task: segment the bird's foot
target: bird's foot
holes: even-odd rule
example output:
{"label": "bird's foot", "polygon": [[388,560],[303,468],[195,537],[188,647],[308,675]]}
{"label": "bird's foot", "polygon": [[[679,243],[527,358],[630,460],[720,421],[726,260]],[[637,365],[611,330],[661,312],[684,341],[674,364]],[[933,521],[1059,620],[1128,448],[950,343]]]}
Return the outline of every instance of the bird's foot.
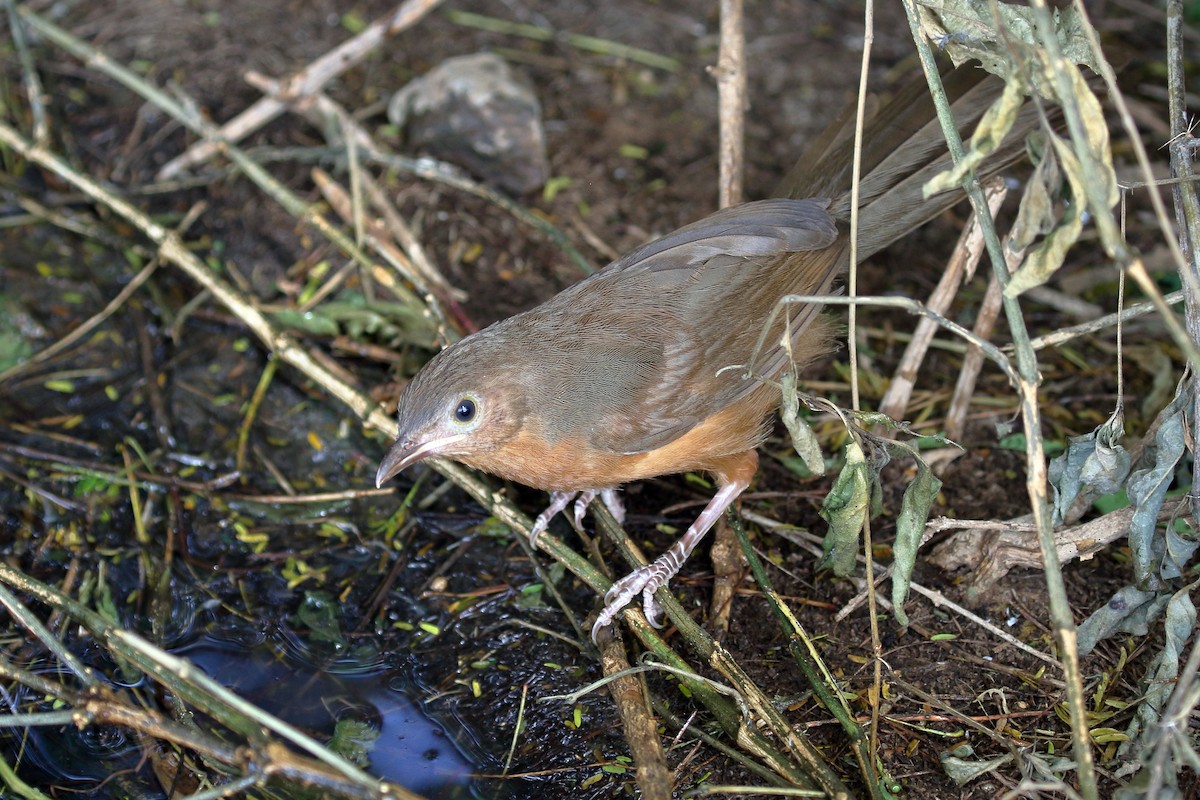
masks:
{"label": "bird's foot", "polygon": [[564,509],[580,493],[576,492],[553,491],[551,495],[551,501],[547,508],[536,518],[530,532],[530,547],[536,547],[537,540],[541,533],[546,530],[553,517]]}
{"label": "bird's foot", "polygon": [[535,548],[539,535],[546,530],[554,516],[561,512],[574,500],[573,523],[576,530],[582,533],[582,521],[587,509],[596,496],[600,496],[603,501],[620,525],[624,523],[625,510],[616,489],[592,489],[581,491],[551,491],[551,502],[547,507],[535,520],[530,533],[530,545]]}
{"label": "bird's foot", "polygon": [[667,585],[718,518],[747,486],[749,481],[749,476],[728,482],[722,487],[680,539],[652,563],[640,567],[613,584],[605,595],[605,605],[592,628],[592,638],[595,643],[599,631],[611,623],[619,612],[640,592],[643,598],[643,609],[648,621],[656,628],[662,627],[660,620],[662,610],[653,595],[661,587]]}
{"label": "bird's foot", "polygon": [[663,627],[661,620],[662,608],[653,595],[659,587],[666,586],[682,564],[682,560],[675,562],[675,547],[648,565],[643,565],[614,583],[605,595],[605,604],[592,628],[592,638],[595,642],[600,631],[611,623],[617,614],[637,596],[641,592],[643,610],[648,621],[655,628]]}
{"label": "bird's foot", "polygon": [[588,508],[598,494],[618,524],[623,525],[625,520],[625,509],[619,494],[616,489],[609,488],[598,490],[586,490],[580,493],[574,504],[574,525],[577,531],[582,532],[582,522]]}

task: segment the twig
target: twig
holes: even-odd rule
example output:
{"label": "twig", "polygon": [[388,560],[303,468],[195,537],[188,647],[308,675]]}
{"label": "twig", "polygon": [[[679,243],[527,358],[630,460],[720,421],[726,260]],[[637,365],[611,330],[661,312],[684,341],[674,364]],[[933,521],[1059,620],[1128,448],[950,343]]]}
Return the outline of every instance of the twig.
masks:
{"label": "twig", "polygon": [[437,268],[412,229],[389,200],[377,181],[368,173],[363,172],[363,187],[370,202],[382,216],[387,227],[406,253],[418,273],[430,283],[431,289],[441,294],[443,302],[452,303],[461,302],[467,298],[467,293],[461,289],[453,286]]}
{"label": "twig", "polygon": [[[103,616],[44,584],[26,576],[6,564],[0,563],[0,581],[70,616],[118,656],[159,684],[167,685],[183,700],[224,725],[229,731],[246,738],[247,744],[240,748],[193,726],[165,720],[158,713],[133,707],[105,685],[86,675],[78,676],[88,688],[80,691],[14,666],[0,656],[0,677],[17,681],[70,704],[75,712],[74,723],[78,726],[97,724],[117,725],[194,750],[236,768],[259,783],[273,776],[355,798],[395,797],[404,800],[421,800],[401,787],[379,781],[292,726],[252,706],[184,660],[171,655],[138,636],[109,623]],[[15,598],[11,604],[14,614],[43,644],[54,648],[56,641]],[[270,731],[313,757],[302,757],[268,737]],[[0,597],[12,597],[7,588],[0,586]]]}
{"label": "twig", "polygon": [[[1070,340],[1102,330],[1158,310],[1157,304],[1151,301],[1145,301],[1124,309],[1087,322],[1057,330],[1030,340],[1030,344],[1036,351],[1058,346]],[[1186,293],[1184,289],[1165,296],[1162,301],[1168,306],[1174,305],[1183,301]],[[1008,352],[1012,349],[1012,345],[1006,345],[1003,349]]]}
{"label": "twig", "polygon": [[[0,374],[0,384],[17,377],[36,365],[52,358],[72,347],[77,342],[85,337],[122,307],[132,294],[151,277],[161,263],[161,259],[157,253],[147,265],[132,278],[105,307],[62,338]],[[177,227],[178,231],[183,232],[189,229],[195,220],[199,218],[207,207],[206,202],[199,202],[191,207]]]}
{"label": "twig", "polygon": [[[1200,199],[1197,195],[1193,162],[1200,142],[1193,134],[1187,116],[1183,36],[1185,27],[1183,3],[1179,0],[1168,0],[1167,7],[1169,113],[1172,137],[1169,150],[1172,171],[1175,176],[1190,180],[1175,185],[1173,192],[1179,232],[1179,243],[1183,262],[1180,266],[1184,284],[1190,288],[1185,303],[1185,319],[1192,341],[1200,345],[1200,234]],[[1200,439],[1200,364],[1194,364],[1191,378],[1195,388],[1191,432],[1193,443]],[[1193,457],[1192,485],[1190,492],[1193,502],[1193,519],[1200,522],[1200,459]]]}
{"label": "twig", "polygon": [[[494,190],[467,177],[450,165],[428,157],[418,159],[387,153],[377,146],[372,137],[343,109],[324,94],[319,92],[294,105],[300,113],[311,113],[319,127],[323,118],[332,117],[342,120],[343,136],[353,137],[362,150],[363,160],[398,169],[426,180],[443,184],[488,201],[547,236],[587,275],[595,271],[590,263],[557,227]],[[247,81],[264,92],[273,93],[279,91],[279,82],[253,72],[246,76]],[[292,154],[302,153],[304,149],[293,149],[285,152]],[[316,111],[306,111],[310,105],[315,107]],[[327,156],[327,151],[321,150],[322,157]]]}
{"label": "twig", "polygon": [[[715,76],[718,90],[719,150],[718,203],[722,209],[740,203],[743,197],[746,72],[745,60],[744,10],[742,0],[720,0],[720,44],[717,66],[709,71]],[[742,561],[732,532],[722,518],[715,526],[710,552],[714,575],[710,603],[710,628],[719,639],[728,629],[735,589],[742,576]]]}
{"label": "twig", "polygon": [[657,722],[647,705],[648,697],[641,680],[629,672],[630,668],[621,636],[611,636],[600,644],[600,658],[604,675],[612,677],[609,690],[622,720],[625,738],[636,765],[636,779],[642,797],[651,800],[667,800],[671,797],[672,777],[657,729]]}
{"label": "twig", "polygon": [[[131,223],[161,248],[162,257],[178,266],[231,311],[274,353],[349,407],[364,424],[395,439],[398,423],[358,388],[342,378],[332,366],[300,345],[293,337],[278,330],[260,309],[217,275],[187,249],[179,238],[84,174],[80,174],[54,154],[25,140],[17,131],[0,121],[0,140],[25,157],[54,172]],[[457,483],[501,520],[519,532],[518,537],[551,595],[565,607],[554,581],[545,576],[527,541],[532,522],[505,498],[463,466],[440,459],[431,459],[430,465]],[[200,126],[172,100],[132,75],[128,70],[107,60],[62,30],[33,15],[37,25],[63,45],[148,94],[167,109]],[[602,594],[610,583],[584,559],[556,537],[547,534],[538,538],[541,547]],[[233,147],[227,152],[265,188],[276,191],[283,202],[299,202],[270,176]],[[327,224],[320,229],[347,249],[361,253],[338,231]]]}
{"label": "twig", "polygon": [[[451,285],[433,265],[413,233],[387,201],[374,179],[364,172],[361,176],[363,187],[371,201],[382,214],[409,257],[394,265],[413,283],[446,299],[465,300],[465,293]],[[290,101],[289,106],[319,128],[326,128],[328,119],[337,119],[340,131],[347,148],[356,147],[371,153],[382,152],[381,148],[372,136],[345,109],[321,91],[301,100]],[[279,81],[252,71],[245,76],[246,82],[270,96],[278,97],[282,89]]]}
{"label": "twig", "polygon": [[407,0],[390,13],[376,20],[360,33],[285,80],[281,98],[263,98],[220,128],[218,140],[199,142],[161,168],[157,176],[157,180],[167,180],[180,172],[210,159],[222,149],[222,142],[236,142],[287,110],[289,100],[310,95],[336,76],[357,65],[388,38],[413,25],[439,4],[440,0]]}
{"label": "twig", "polygon": [[[945,436],[952,441],[960,441],[965,431],[966,418],[984,358],[982,351],[973,345],[969,345],[963,360],[952,396],[946,412],[945,429]],[[1001,310],[1002,290],[994,275],[991,275],[972,330],[973,334],[984,340],[989,338]]]}
{"label": "twig", "polygon": [[[967,609],[953,602],[940,593],[915,582],[911,582],[910,587],[913,592],[929,598],[935,605],[947,608],[981,627],[1001,640],[1030,655],[1061,669],[1061,663],[1052,656],[1034,648],[993,625]],[[775,519],[751,512],[744,512],[743,516],[747,519],[774,531],[776,535],[807,547],[817,556],[821,556],[821,542],[816,539],[810,541],[808,536],[791,530],[789,526]],[[883,564],[877,564],[875,568],[881,573],[878,582],[884,580],[888,571]],[[1027,533],[1032,527],[1027,522],[1023,527]],[[850,603],[859,606],[861,602],[856,598]],[[997,527],[995,523],[991,523],[991,530]],[[859,560],[865,561],[864,557],[860,555]],[[951,519],[950,523],[960,522]],[[980,523],[981,527],[988,523]]]}
{"label": "twig", "polygon": [[1009,359],[1002,350],[993,344],[979,337],[959,324],[930,309],[920,302],[911,298],[888,296],[874,296],[862,295],[855,297],[850,297],[823,295],[786,295],[777,302],[776,309],[785,305],[807,303],[821,303],[827,305],[844,305],[851,306],[864,305],[899,308],[914,314],[928,318],[947,330],[959,336],[977,348],[989,358],[1015,383],[1020,378]]}
{"label": "twig", "polygon": [[[880,411],[895,419],[903,418],[915,384],[917,374],[937,328],[936,322],[927,317],[919,321],[905,350],[893,374],[891,382],[879,406]],[[962,232],[939,282],[926,301],[926,307],[940,314],[945,313],[961,285],[974,271],[983,251],[983,236],[977,218],[973,214]],[[992,219],[1008,194],[1002,180],[995,178],[984,189],[989,215]]]}
{"label": "twig", "polygon": [[534,214],[508,198],[464,176],[454,168],[430,158],[413,159],[402,156],[375,152],[366,152],[363,159],[401,170],[425,179],[438,182],[481,198],[501,208],[522,222],[529,225],[546,236],[568,256],[584,274],[591,274],[596,271],[587,258],[578,251],[562,231],[549,222]]}
{"label": "twig", "polygon": [[11,380],[27,372],[35,366],[48,360],[71,348],[78,342],[86,337],[124,305],[129,298],[157,269],[162,261],[156,256],[126,284],[121,290],[103,309],[57,341],[20,362],[0,374],[0,384]]}
{"label": "twig", "polygon": [[744,526],[731,511],[729,520],[757,583],[787,640],[787,646],[790,654],[819,701],[841,726],[850,742],[864,782],[872,798],[884,796],[880,791],[879,776],[873,756],[871,739],[854,720],[848,705],[832,675],[821,659],[812,641],[791,610],[775,591],[761,559],[751,545]]}
{"label": "twig", "polygon": [[[958,440],[964,432],[966,415],[973,395],[977,377],[981,369],[984,354],[977,346],[970,345],[964,359],[947,414],[946,435],[950,440]],[[1003,290],[998,278],[994,272],[989,279],[988,288],[981,303],[972,332],[981,339],[988,341],[1003,304]],[[1026,248],[1017,248],[1010,245],[1005,251],[1006,267],[1009,274],[1015,272],[1025,256]]]}
{"label": "twig", "polygon": [[[1096,33],[1089,20],[1085,3],[1076,0],[1074,5],[1082,21],[1081,31],[1086,36],[1110,97],[1128,135],[1127,139],[1134,152],[1148,189],[1149,198],[1165,242],[1179,270],[1182,281],[1193,298],[1200,297],[1200,271],[1185,258],[1175,237],[1158,187],[1153,184],[1154,176],[1144,144],[1117,83],[1112,67],[1104,56]],[[1159,311],[1169,331],[1195,369],[1200,370],[1200,341],[1194,340],[1167,307],[1158,288],[1148,274],[1140,257],[1130,257],[1127,253],[1119,259]],[[1186,125],[1186,104],[1180,104],[1178,100],[1171,106],[1173,133],[1178,118]],[[1044,28],[1051,24],[1044,0],[1032,0],[1040,12],[1039,25]],[[1104,213],[1096,214],[1096,222],[1103,232],[1111,219],[1111,211],[1103,208]],[[1174,20],[1168,15],[1168,46],[1172,44],[1172,25],[1182,25],[1182,9]],[[1057,42],[1051,33],[1046,44],[1052,56],[1057,56]],[[1067,118],[1073,132],[1081,124],[1067,108]],[[1176,45],[1181,47],[1181,42],[1175,37]],[[1168,70],[1173,69],[1168,58]],[[1181,48],[1178,57],[1183,58]]]}
{"label": "twig", "polygon": [[35,66],[27,44],[23,27],[16,13],[16,7],[13,0],[4,0],[5,7],[9,20],[10,30],[17,53],[33,123],[33,140],[43,145],[49,141],[49,130],[45,108],[45,97],[39,74]]}
{"label": "twig", "polygon": [[[1093,756],[1077,644],[1077,632],[1055,547],[1048,498],[1046,465],[1038,393],[1040,373],[1017,298],[1006,296],[1002,300],[1014,346],[1018,377],[1015,383],[1019,399],[1026,446],[1026,485],[1037,530],[1044,566],[1050,613],[1063,662],[1074,754],[1082,793],[1086,800],[1098,800]],[[965,151],[943,88],[931,48],[921,32],[916,0],[903,0],[912,35],[953,161],[956,165],[962,162]],[[1002,288],[1008,285],[1009,277],[1003,250],[994,226],[984,220],[986,204],[977,177],[971,173],[964,184],[974,211],[984,225],[986,247],[995,276]]]}
{"label": "twig", "polygon": [[745,101],[746,90],[744,12],[742,0],[720,0],[720,46],[717,65],[711,72],[715,75],[718,89],[719,153],[718,204],[722,208],[739,204],[743,197]]}
{"label": "twig", "polygon": [[235,467],[238,472],[242,474],[244,483],[246,474],[245,470],[246,452],[249,441],[250,432],[262,403],[266,396],[267,390],[272,382],[279,363],[277,359],[269,358],[261,374],[239,426],[236,446]]}
{"label": "twig", "polygon": [[[849,245],[849,274],[847,291],[851,298],[857,298],[859,232],[860,222],[860,188],[869,70],[874,34],[874,0],[866,0],[864,11],[864,33],[855,121],[852,164]],[[879,626],[875,593],[868,593],[868,618],[872,655],[872,686],[868,702],[871,716],[868,732],[868,753],[879,752],[879,719],[883,682],[882,668],[883,650]],[[848,322],[848,355],[850,367],[851,401],[853,410],[860,410],[860,386],[857,347],[857,303],[849,305]],[[874,563],[870,556],[873,551],[871,515],[865,513],[862,517],[862,547],[866,557],[866,577],[869,587],[874,585]],[[872,794],[878,792],[872,780]]]}
{"label": "twig", "polygon": [[[743,723],[744,710],[740,714],[728,700],[700,682],[685,681],[687,686],[715,715],[721,727],[737,736],[740,742],[772,769],[796,785],[805,783],[802,776],[787,759],[788,755],[797,760],[814,782],[830,794],[847,791],[840,780],[810,743],[798,737],[774,707],[765,693],[749,679],[733,659],[683,608],[666,586],[654,594],[659,605],[698,657],[721,674],[745,699],[747,708],[771,730],[785,750],[781,752],[769,738]],[[659,660],[677,669],[686,670],[686,664],[662,641],[646,619],[640,607],[634,604],[621,611],[626,625]],[[635,567],[648,562],[601,503],[592,508],[599,529],[613,542],[623,558]]]}
{"label": "twig", "polygon": [[560,32],[525,23],[520,23],[456,9],[447,9],[446,16],[452,23],[481,30],[525,37],[537,41],[547,42],[561,40],[578,49],[619,58],[674,73],[680,69],[679,60],[639,48],[595,37],[567,32]]}
{"label": "twig", "polygon": [[[113,61],[104,54],[33,12],[24,5],[18,11],[37,30],[66,50],[150,101],[187,127],[213,141],[219,141],[219,132],[192,109],[194,105],[186,99],[181,102],[149,83],[126,67]],[[302,200],[239,149],[227,142],[221,142],[224,152],[246,176],[297,218],[312,225],[332,242],[360,263],[371,266],[371,259],[323,215]],[[422,301],[401,285],[397,290],[405,303],[423,311]],[[75,171],[45,148],[35,148],[48,156],[68,174]],[[88,179],[88,183],[95,188],[84,191],[97,191],[99,185]],[[141,215],[127,203],[121,201],[123,206]],[[8,128],[12,135],[20,136],[14,129]],[[101,190],[106,197],[112,194]],[[98,194],[89,194],[98,199]]]}
{"label": "twig", "polygon": [[44,644],[57,660],[71,672],[88,689],[99,687],[102,683],[92,670],[82,663],[66,648],[65,644],[51,633],[34,614],[4,586],[0,585],[0,603],[12,618],[36,639]]}

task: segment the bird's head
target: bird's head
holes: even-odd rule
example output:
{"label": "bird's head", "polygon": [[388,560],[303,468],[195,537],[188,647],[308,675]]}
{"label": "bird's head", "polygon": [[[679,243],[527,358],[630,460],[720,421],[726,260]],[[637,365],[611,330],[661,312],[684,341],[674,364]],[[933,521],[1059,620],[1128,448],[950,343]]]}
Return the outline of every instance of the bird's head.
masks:
{"label": "bird's head", "polygon": [[497,354],[496,340],[485,330],[459,342],[438,354],[412,380],[402,394],[398,404],[399,435],[380,465],[376,477],[377,487],[413,464],[430,457],[441,457],[472,463],[473,458],[498,449],[519,432],[524,413],[523,395],[514,371],[505,366],[512,353]]}

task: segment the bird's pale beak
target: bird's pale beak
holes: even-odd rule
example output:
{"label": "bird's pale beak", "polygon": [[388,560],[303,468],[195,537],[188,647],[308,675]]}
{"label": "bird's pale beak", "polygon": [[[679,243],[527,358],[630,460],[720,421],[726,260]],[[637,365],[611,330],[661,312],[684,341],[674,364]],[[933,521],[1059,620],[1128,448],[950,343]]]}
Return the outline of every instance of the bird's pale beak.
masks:
{"label": "bird's pale beak", "polygon": [[378,487],[408,467],[426,458],[439,455],[452,445],[466,438],[464,434],[459,434],[423,442],[401,439],[391,447],[381,462],[376,475],[376,483]]}

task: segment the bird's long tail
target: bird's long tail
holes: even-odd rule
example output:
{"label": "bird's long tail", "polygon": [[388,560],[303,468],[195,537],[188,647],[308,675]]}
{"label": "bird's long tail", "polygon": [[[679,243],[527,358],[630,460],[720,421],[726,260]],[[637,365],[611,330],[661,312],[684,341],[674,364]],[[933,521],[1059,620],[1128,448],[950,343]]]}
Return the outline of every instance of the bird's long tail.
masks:
{"label": "bird's long tail", "polygon": [[[928,180],[953,165],[924,78],[917,78],[900,89],[891,99],[870,109],[864,128],[860,189],[859,261],[863,260],[960,201],[964,196],[961,190],[945,191],[925,199],[922,188]],[[831,197],[831,213],[841,222],[849,221],[855,112],[853,103],[808,148],[776,191],[777,196],[804,197]],[[960,134],[969,134],[1004,89],[1004,83],[971,62],[943,74],[943,81]],[[1001,147],[984,161],[978,172],[982,178],[1002,170],[1023,153],[1025,135],[1039,124],[1037,109],[1027,101]]]}

